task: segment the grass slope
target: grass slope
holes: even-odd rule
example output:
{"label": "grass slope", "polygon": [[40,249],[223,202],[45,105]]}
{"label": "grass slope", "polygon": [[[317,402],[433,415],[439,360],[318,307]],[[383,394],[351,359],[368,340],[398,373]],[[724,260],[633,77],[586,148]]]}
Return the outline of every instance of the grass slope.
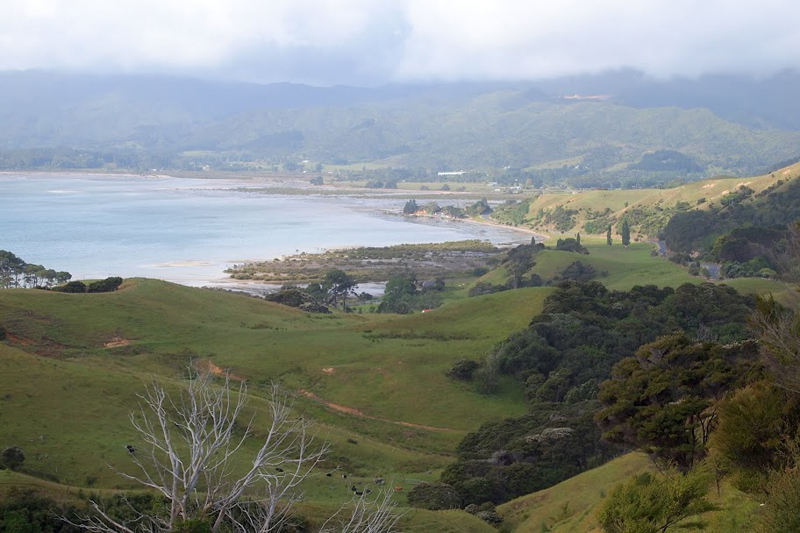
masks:
{"label": "grass slope", "polygon": [[[536,255],[536,264],[528,274],[538,274],[546,282],[558,275],[573,262],[578,261],[596,268],[597,274],[595,279],[613,290],[628,290],[636,285],[654,284],[663,287],[667,286],[676,287],[684,283],[702,283],[704,278],[689,275],[687,269],[660,257],[652,257],[653,244],[643,242],[633,243],[627,248],[617,244],[608,247],[604,240],[587,238],[582,241],[590,253],[586,255],[556,250],[543,250]],[[751,294],[761,294],[772,293],[778,297],[783,297],[790,288],[788,284],[779,281],[753,278],[737,278],[719,282],[733,287],[741,292]],[[504,266],[499,266],[478,279],[478,281],[501,285],[505,284],[509,276]]]}
{"label": "grass slope", "polygon": [[[550,488],[520,497],[498,507],[498,511],[505,520],[500,530],[507,533],[538,533],[545,531],[556,533],[571,533],[602,532],[597,517],[606,496],[612,492],[615,486],[638,474],[653,470],[652,462],[643,454],[637,452],[627,454],[601,466],[578,475]],[[723,482],[718,493],[713,487],[708,496],[709,500],[718,506],[718,510],[706,513],[702,517],[707,531],[731,533],[748,533],[754,530],[759,502]]]}
{"label": "grass slope", "polygon": [[[664,259],[650,255],[653,245],[646,243],[632,243],[628,248],[618,245],[610,247],[604,244],[586,244],[590,254],[585,255],[553,250],[546,250],[537,255],[537,263],[532,272],[539,274],[544,280],[551,279],[575,260],[593,266],[599,275],[596,279],[612,289],[621,290],[628,290],[635,285],[656,284],[660,286],[670,286],[674,287],[687,282],[699,283],[701,279],[690,276],[686,270]],[[607,275],[600,275],[603,271]]]}
{"label": "grass slope", "polygon": [[[371,416],[419,424],[471,429],[484,420],[518,412],[516,395],[489,400],[444,378],[443,372],[459,358],[479,356],[514,330],[525,326],[539,311],[547,288],[453,302],[431,314],[392,318],[373,315],[312,315],[244,296],[198,290],[151,280],[132,280],[118,293],[74,295],[37,291],[4,291],[0,296],[0,320],[26,350],[61,357],[78,357],[95,367],[164,373],[178,371],[192,358],[204,359],[257,383],[277,379],[295,390],[306,389],[331,402],[358,409]],[[120,341],[125,345],[106,349],[107,343]],[[437,410],[424,408],[436,404]]]}
{"label": "grass slope", "polygon": [[[436,479],[465,433],[490,419],[521,415],[525,410],[519,385],[508,380],[499,394],[488,397],[477,394],[470,386],[448,380],[443,372],[459,358],[480,358],[496,343],[527,324],[540,310],[551,287],[529,288],[455,300],[432,312],[407,316],[342,314],[314,316],[261,300],[228,293],[195,289],[153,280],[132,279],[115,293],[75,295],[33,290],[0,290],[0,321],[10,334],[0,345],[0,446],[21,445],[27,456],[23,474],[2,473],[0,486],[37,484],[49,494],[70,486],[96,489],[133,488],[107,467],[130,468],[125,444],[137,442],[126,416],[137,406],[136,395],[155,373],[174,391],[187,365],[193,360],[227,369],[250,382],[249,408],[256,414],[256,427],[262,427],[268,381],[277,379],[296,395],[296,408],[318,421],[319,435],[333,444],[333,452],[324,469],[340,467],[351,474],[349,480],[361,485],[380,475],[405,490],[395,497],[405,506],[405,495],[417,483]],[[540,531],[543,523],[555,531],[588,531],[595,527],[594,514],[602,497],[615,483],[647,467],[642,456],[629,455],[553,487],[502,506],[506,531]],[[675,285],[700,281],[666,260],[650,256],[650,244],[634,243],[628,249],[588,239],[589,256],[547,250],[538,255],[535,271],[547,279],[577,259],[608,273],[599,279],[615,290],[637,284]],[[406,531],[490,531],[489,526],[465,512],[411,511],[403,518]],[[308,513],[337,507],[351,496],[341,480],[319,476],[306,485]],[[753,502],[732,490],[722,494],[726,511],[709,516],[709,521],[727,531],[751,522]],[[732,280],[738,289],[759,292],[783,287],[761,280]],[[486,275],[503,277],[502,267]]]}
{"label": "grass slope", "polygon": [[[800,178],[800,162],[788,167],[765,175],[743,178],[716,178],[699,181],[668,189],[604,190],[589,190],[571,194],[543,194],[534,199],[530,204],[529,217],[533,217],[541,210],[546,212],[554,210],[557,206],[578,211],[574,218],[576,223],[571,232],[583,231],[585,223],[589,220],[588,212],[601,213],[609,209],[608,217],[619,222],[632,209],[643,207],[672,207],[678,202],[686,202],[699,209],[704,209],[744,185],[758,193],[774,184],[779,180],[787,181]],[[536,229],[554,231],[552,227],[537,225]],[[703,198],[705,203],[697,204]],[[616,243],[620,237],[615,234]]]}
{"label": "grass slope", "polygon": [[641,453],[631,453],[616,459],[600,467],[587,471],[554,486],[513,500],[498,507],[498,511],[504,519],[502,531],[521,533],[538,533],[542,531],[563,532],[580,532],[599,531],[596,514],[605,496],[612,491],[614,486],[632,476],[647,471],[650,467],[649,459]]}
{"label": "grass slope", "polygon": [[[131,279],[117,293],[76,295],[32,290],[0,290],[0,321],[11,335],[0,344],[1,446],[20,445],[27,455],[26,471],[71,485],[105,487],[126,486],[106,465],[122,468],[128,463],[124,445],[136,441],[126,416],[137,406],[136,394],[155,373],[175,386],[191,360],[215,364],[249,380],[252,408],[264,405],[268,381],[276,378],[296,394],[296,407],[319,421],[319,432],[335,446],[328,467],[342,466],[356,482],[366,482],[379,475],[406,487],[435,478],[466,431],[489,419],[523,414],[520,387],[509,382],[504,393],[488,398],[444,377],[444,371],[460,357],[478,357],[514,330],[524,327],[538,312],[549,289],[531,289],[451,302],[433,312],[409,316],[341,315],[312,316],[289,308],[240,295],[189,288],[158,281]],[[343,495],[323,482],[307,488],[314,499],[340,501]],[[312,392],[317,398],[307,398],[299,389]]]}

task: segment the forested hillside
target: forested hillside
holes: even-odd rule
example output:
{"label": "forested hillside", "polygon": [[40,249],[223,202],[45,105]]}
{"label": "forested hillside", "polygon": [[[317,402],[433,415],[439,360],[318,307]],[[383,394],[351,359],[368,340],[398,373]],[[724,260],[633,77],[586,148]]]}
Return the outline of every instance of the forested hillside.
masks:
{"label": "forested hillside", "polygon": [[[754,103],[770,90],[734,79],[730,82],[751,88],[752,111],[744,118],[729,107],[710,109],[700,99],[655,97],[654,85],[619,74],[616,82],[570,79],[542,82],[543,90],[534,83],[471,83],[370,88],[339,87],[323,88],[292,84],[263,85],[210,82],[162,77],[88,76],[25,72],[0,74],[0,168],[72,168],[299,169],[308,160],[310,167],[372,164],[425,170],[425,175],[446,170],[516,170],[533,182],[569,182],[586,186],[643,183],[663,184],[677,178],[690,179],[721,173],[745,175],[797,156],[800,123],[775,120],[774,113]],[[603,97],[587,99],[577,93],[582,90],[604,91]],[[703,83],[697,82],[695,94],[702,94]],[[797,85],[795,77],[789,76],[784,82]]]}

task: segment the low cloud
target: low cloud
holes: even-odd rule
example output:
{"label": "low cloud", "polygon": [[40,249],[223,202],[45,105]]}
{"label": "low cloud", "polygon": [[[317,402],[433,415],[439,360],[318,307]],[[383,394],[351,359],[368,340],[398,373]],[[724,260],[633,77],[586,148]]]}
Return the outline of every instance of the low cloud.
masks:
{"label": "low cloud", "polygon": [[398,0],[394,1],[350,0],[30,0],[0,4],[0,69],[51,69],[105,72],[161,72],[256,81],[301,81],[322,84],[344,83],[374,85],[391,81],[533,78],[632,67],[660,77],[718,72],[730,72],[766,75],[781,69],[800,67],[800,5],[786,0],[710,0],[703,2],[680,0],[606,0],[601,2],[518,0]]}

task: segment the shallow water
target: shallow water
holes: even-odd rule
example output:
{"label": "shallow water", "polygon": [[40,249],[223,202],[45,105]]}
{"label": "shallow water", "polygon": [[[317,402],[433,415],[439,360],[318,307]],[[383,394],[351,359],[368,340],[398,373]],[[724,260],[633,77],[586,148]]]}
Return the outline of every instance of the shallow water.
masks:
{"label": "shallow water", "polygon": [[387,214],[387,210],[399,213],[405,201],[398,198],[359,198],[301,195],[274,195],[242,191],[241,186],[259,186],[252,181],[188,179],[184,178],[55,174],[0,174],[0,249],[9,250],[28,262],[71,272],[75,278],[96,278],[114,275],[151,277],[195,285],[226,278],[223,272],[228,265],[251,260],[266,260],[288,254],[355,245],[378,246],[406,243],[441,242],[477,238],[499,243],[529,242],[531,237],[513,230],[449,221],[413,221]]}

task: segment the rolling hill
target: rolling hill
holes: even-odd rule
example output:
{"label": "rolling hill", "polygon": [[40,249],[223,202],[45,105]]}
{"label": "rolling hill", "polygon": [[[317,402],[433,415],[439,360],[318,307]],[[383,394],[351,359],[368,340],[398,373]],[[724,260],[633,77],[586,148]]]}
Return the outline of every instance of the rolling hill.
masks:
{"label": "rolling hill", "polygon": [[614,228],[614,235],[618,240],[621,221],[625,218],[629,220],[634,238],[656,238],[674,213],[691,210],[706,210],[723,207],[741,191],[743,187],[752,191],[738,204],[769,209],[770,194],[796,196],[796,183],[800,173],[800,162],[790,166],[758,176],[743,178],[717,178],[698,181],[667,189],[595,190],[542,194],[532,199],[524,225],[536,230],[558,234],[580,232],[586,235],[604,236],[609,224]]}

